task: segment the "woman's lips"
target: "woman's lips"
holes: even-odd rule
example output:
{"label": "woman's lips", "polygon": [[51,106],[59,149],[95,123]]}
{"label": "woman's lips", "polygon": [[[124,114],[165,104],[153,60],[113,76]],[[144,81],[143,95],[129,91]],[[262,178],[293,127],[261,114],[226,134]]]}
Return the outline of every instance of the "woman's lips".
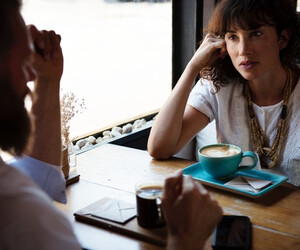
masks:
{"label": "woman's lips", "polygon": [[246,70],[252,69],[254,67],[258,64],[258,62],[252,61],[243,61],[238,65],[241,67]]}

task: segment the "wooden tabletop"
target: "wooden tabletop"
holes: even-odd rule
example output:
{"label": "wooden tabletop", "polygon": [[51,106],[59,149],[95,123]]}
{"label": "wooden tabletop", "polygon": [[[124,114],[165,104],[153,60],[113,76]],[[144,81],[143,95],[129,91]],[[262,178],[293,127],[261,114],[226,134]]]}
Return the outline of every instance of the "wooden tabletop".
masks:
{"label": "wooden tabletop", "polygon": [[[138,180],[159,176],[165,178],[190,165],[196,162],[174,158],[166,161],[161,161],[153,160],[149,155],[147,151],[140,150],[109,144],[105,144],[77,156],[77,165],[76,170],[80,175],[80,181],[67,187],[67,194],[68,202],[66,205],[55,203],[66,215],[74,225],[75,232],[83,247],[90,249],[163,249],[162,247],[103,229],[83,223],[75,221],[73,213],[80,209],[104,197],[109,197],[116,198],[130,202],[135,203],[134,186]],[[212,194],[222,207],[225,214],[240,215],[245,215],[249,217],[253,225],[252,238],[252,249],[300,249],[300,190],[288,184],[283,184],[261,197],[254,199],[220,190],[210,187],[206,187]],[[211,236],[206,243],[205,249],[211,249]]]}

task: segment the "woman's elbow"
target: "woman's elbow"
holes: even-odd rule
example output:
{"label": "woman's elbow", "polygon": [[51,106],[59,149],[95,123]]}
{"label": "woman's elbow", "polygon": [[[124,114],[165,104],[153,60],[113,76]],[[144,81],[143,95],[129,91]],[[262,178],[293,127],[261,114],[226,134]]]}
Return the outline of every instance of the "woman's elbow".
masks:
{"label": "woman's elbow", "polygon": [[164,160],[169,158],[173,155],[168,152],[166,152],[166,151],[163,147],[155,146],[149,143],[148,144],[147,148],[150,155],[152,157],[155,159],[160,160]]}

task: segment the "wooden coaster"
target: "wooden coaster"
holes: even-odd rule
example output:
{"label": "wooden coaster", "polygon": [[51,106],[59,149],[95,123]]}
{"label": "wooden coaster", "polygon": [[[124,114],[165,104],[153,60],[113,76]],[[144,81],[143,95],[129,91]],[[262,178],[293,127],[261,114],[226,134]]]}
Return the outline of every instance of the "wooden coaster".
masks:
{"label": "wooden coaster", "polygon": [[66,179],[66,186],[70,185],[71,184],[79,181],[80,177],[80,175],[76,173],[72,172],[71,171]]}

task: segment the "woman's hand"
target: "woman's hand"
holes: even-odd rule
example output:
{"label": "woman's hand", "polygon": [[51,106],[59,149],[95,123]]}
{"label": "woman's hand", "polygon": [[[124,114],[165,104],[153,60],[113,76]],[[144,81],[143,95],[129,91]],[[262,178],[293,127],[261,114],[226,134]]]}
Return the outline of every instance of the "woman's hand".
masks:
{"label": "woman's hand", "polygon": [[197,72],[200,72],[202,68],[212,65],[218,58],[223,58],[227,55],[226,44],[224,39],[218,36],[211,34],[207,34],[209,35],[206,35],[203,41],[198,49],[189,63]]}

